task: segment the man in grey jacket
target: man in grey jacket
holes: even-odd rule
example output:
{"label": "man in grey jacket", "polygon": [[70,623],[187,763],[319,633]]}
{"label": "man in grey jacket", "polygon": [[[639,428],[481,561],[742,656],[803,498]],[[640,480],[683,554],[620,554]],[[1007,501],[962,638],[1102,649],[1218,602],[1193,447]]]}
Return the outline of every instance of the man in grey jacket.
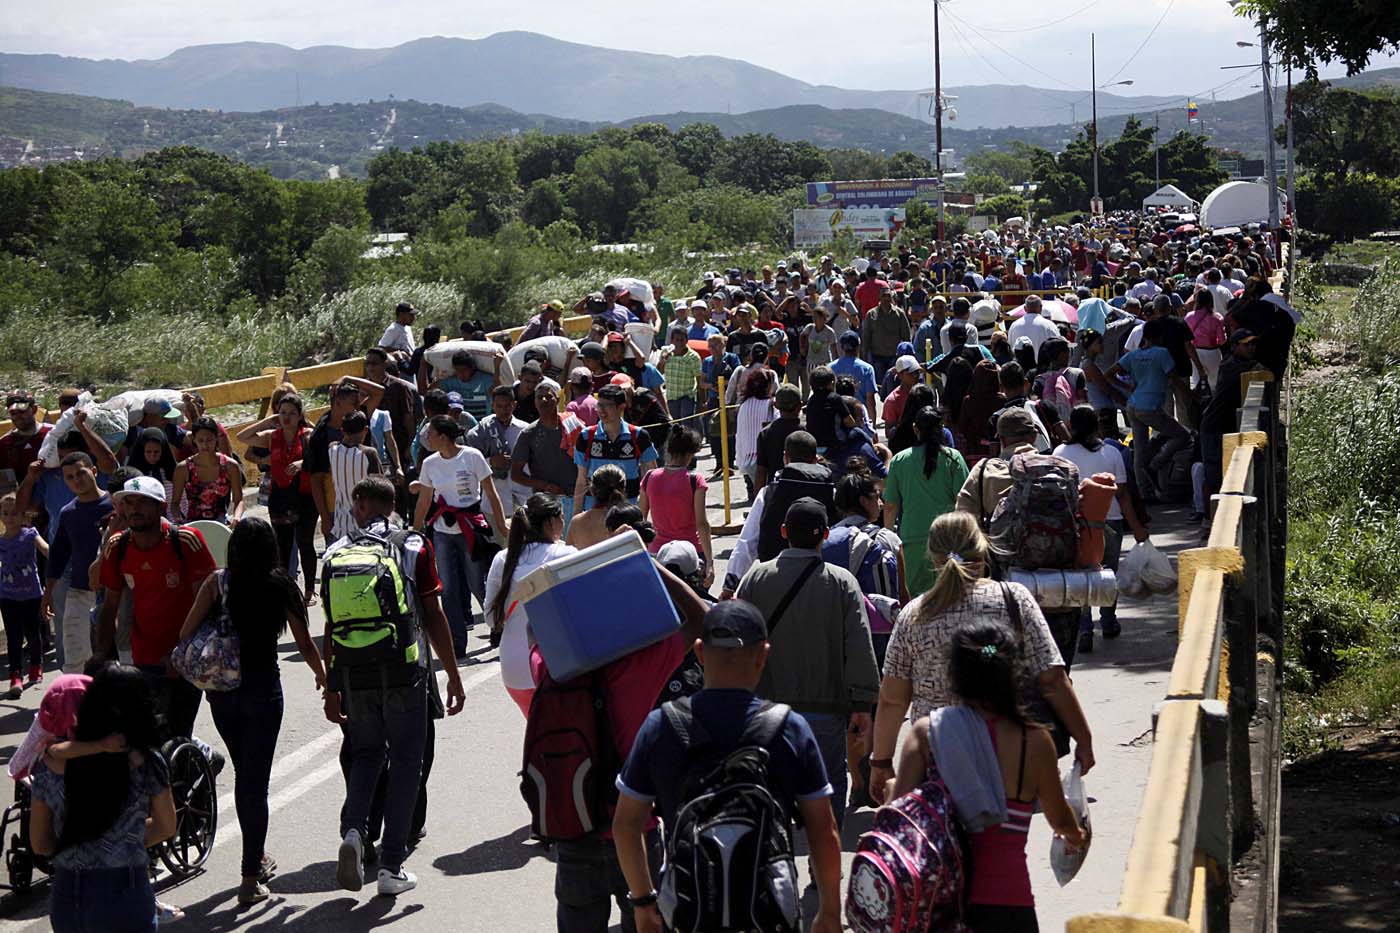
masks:
{"label": "man in grey jacket", "polygon": [[774,559],[754,565],[741,580],[734,596],[754,604],[764,614],[769,630],[770,656],[756,692],[766,699],[786,703],[806,719],[816,737],[834,792],[832,797],[838,828],[843,822],[848,784],[846,757],[848,731],[862,743],[871,726],[870,708],[879,695],[880,677],[861,591],[855,578],[848,570],[823,562],[819,549],[830,527],[826,509],[813,498],[800,498],[787,509],[782,532],[790,545]]}

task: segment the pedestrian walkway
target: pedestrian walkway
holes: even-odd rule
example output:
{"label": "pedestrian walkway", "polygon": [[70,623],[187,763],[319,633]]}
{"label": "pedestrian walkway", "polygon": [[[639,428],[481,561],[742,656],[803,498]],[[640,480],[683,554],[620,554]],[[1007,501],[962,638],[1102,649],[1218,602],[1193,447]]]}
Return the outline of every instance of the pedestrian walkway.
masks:
{"label": "pedestrian walkway", "polygon": [[[428,834],[408,862],[421,881],[417,890],[398,898],[354,898],[339,890],[335,880],[336,826],[344,788],[336,758],[341,732],[323,719],[319,698],[289,636],[282,646],[286,712],[269,794],[271,816],[268,849],[282,867],[269,886],[273,898],[255,907],[241,910],[234,899],[239,850],[231,771],[221,776],[218,841],[204,873],[160,895],[187,910],[184,929],[325,931],[333,933],[384,926],[401,931],[536,931],[553,929],[553,868],[544,849],[528,842],[528,812],[519,796],[517,775],[525,722],[502,688],[495,654],[479,626],[472,634],[462,675],[467,699],[464,714],[440,723],[430,787]],[[1162,692],[1176,647],[1176,596],[1169,595],[1121,603],[1122,637],[1076,659],[1072,676],[1093,730],[1097,766],[1087,779],[1095,832],[1091,850],[1080,876],[1063,890],[1056,885],[1049,867],[1050,830],[1043,820],[1034,821],[1027,851],[1042,930],[1061,930],[1067,917],[1116,906],[1124,861],[1139,810],[1151,753],[1151,714]],[[0,701],[0,760],[11,755],[31,720],[40,696],[30,690],[19,702]],[[1199,527],[1186,522],[1187,509],[1158,509],[1155,514],[1153,542],[1169,553],[1194,544]],[[15,930],[47,930],[46,899],[43,894],[13,918]],[[870,826],[874,812],[867,809],[849,815],[842,844],[848,859],[859,834]],[[741,524],[745,514],[743,480],[737,473],[731,479],[732,523]],[[721,482],[715,480],[709,496],[711,522],[717,529],[723,522]],[[717,579],[721,580],[735,537],[716,537]],[[221,748],[205,707],[195,731]],[[715,463],[706,456],[696,466],[708,475]]]}

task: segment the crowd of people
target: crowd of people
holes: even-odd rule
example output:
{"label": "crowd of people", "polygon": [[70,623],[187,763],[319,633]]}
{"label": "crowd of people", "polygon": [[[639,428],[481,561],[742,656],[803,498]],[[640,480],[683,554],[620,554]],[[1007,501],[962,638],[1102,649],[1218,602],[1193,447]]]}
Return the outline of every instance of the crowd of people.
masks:
{"label": "crowd of people", "polygon": [[[30,393],[11,391],[0,462],[16,485],[0,502],[0,600],[9,654],[10,698],[42,685],[48,650],[63,674],[49,685],[39,716],[49,745],[34,761],[35,851],[55,855],[54,928],[83,929],[114,896],[130,904],[131,929],[149,929],[157,909],[145,870],[145,847],[169,829],[169,783],[146,716],[157,708],[170,735],[192,736],[203,694],[171,664],[172,651],[215,618],[238,635],[238,687],[209,693],[210,711],[233,766],[242,850],[239,902],[268,898],[268,788],[284,706],[276,645],[288,627],[323,694],[325,718],[341,727],[346,790],[335,874],[342,888],[359,891],[371,866],[380,894],[399,895],[417,883],[403,863],[424,831],[436,720],[461,711],[470,630],[481,623],[529,732],[561,705],[513,586],[532,570],[623,533],[642,538],[678,614],[675,632],[595,672],[615,788],[587,834],[535,833],[554,851],[560,931],[604,931],[615,901],[625,930],[655,930],[694,909],[673,864],[694,823],[695,770],[751,745],[767,749],[762,769],[776,814],[804,828],[819,905],[812,929],[840,929],[840,830],[849,808],[889,802],[940,774],[955,802],[988,793],[1002,808],[968,837],[976,870],[965,915],[973,930],[1036,929],[1023,834],[1037,803],[1070,847],[1086,842],[1061,790],[1055,761],[1071,752],[1084,772],[1094,767],[1093,734],[1068,676],[1076,653],[1095,650],[1092,610],[1043,611],[1028,588],[1004,580],[1018,553],[1011,518],[1026,472],[1045,468],[1114,485],[1102,524],[1102,566],[1115,569],[1126,533],[1145,541],[1158,504],[1180,500],[1204,524],[1247,370],[1265,368],[1281,379],[1297,317],[1269,286],[1277,246],[1269,232],[1215,235],[1136,213],[1073,226],[1012,228],[879,249],[839,266],[832,255],[707,274],[685,301],[610,285],[573,306],[593,319],[581,340],[565,334],[563,301],[540,305],[513,348],[524,352],[513,381],[463,346],[437,367],[426,354],[444,339],[440,322],[415,333],[418,310],[402,303],[357,376],[331,386],[328,411],[311,424],[308,400],[290,383],[277,388],[266,417],[230,434],[195,395],[146,401],[125,437],[104,440],[78,409],[53,461],[38,457],[48,430]],[[710,484],[733,471],[743,475],[747,514],[723,571],[706,508]],[[757,928],[782,930],[798,907],[774,902]],[[196,522],[230,526],[222,562]],[[1101,637],[1118,638],[1122,628],[1111,605],[1098,611]],[[252,481],[267,519],[248,513],[243,488]],[[485,339],[478,322],[464,323],[463,339]],[[445,669],[445,696],[431,670],[434,655]],[[707,445],[714,469],[696,466]]]}

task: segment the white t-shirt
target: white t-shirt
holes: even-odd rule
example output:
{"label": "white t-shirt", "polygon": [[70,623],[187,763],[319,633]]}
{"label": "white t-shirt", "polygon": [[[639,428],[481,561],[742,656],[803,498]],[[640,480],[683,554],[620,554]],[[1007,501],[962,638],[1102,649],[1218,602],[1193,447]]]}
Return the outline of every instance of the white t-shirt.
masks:
{"label": "white t-shirt", "polygon": [[1059,331],[1055,324],[1042,314],[1038,313],[1033,314],[1028,311],[1018,320],[1013,323],[1009,329],[1008,338],[1013,348],[1020,337],[1025,336],[1029,339],[1038,359],[1041,345],[1048,339],[1060,336]]}
{"label": "white t-shirt", "polygon": [[[504,624],[499,650],[502,682],[510,689],[529,690],[535,687],[530,668],[530,638],[528,628],[528,617],[524,604],[517,605],[511,612],[509,599],[506,604],[508,612]],[[577,548],[561,543],[532,542],[524,546],[513,575],[512,586],[547,562],[576,552]],[[485,583],[485,602],[487,621],[494,624],[498,621],[491,608],[501,587],[507,553],[504,549],[494,556]]]}
{"label": "white t-shirt", "polygon": [[[1128,481],[1126,466],[1120,451],[1109,445],[1103,443],[1097,451],[1091,451],[1077,443],[1057,445],[1052,454],[1070,461],[1078,467],[1081,481],[1097,473],[1108,473],[1113,475],[1120,488],[1125,488]],[[1107,517],[1109,521],[1119,520],[1124,517],[1116,496],[1111,502]]]}
{"label": "white t-shirt", "polygon": [[[437,453],[430,455],[424,462],[420,472],[420,482],[433,488],[433,497],[441,496],[448,505],[455,508],[465,508],[479,505],[481,498],[481,481],[491,478],[491,471],[488,461],[479,451],[471,447],[459,447],[456,454],[448,460]],[[438,518],[433,525],[437,533],[462,534],[458,523],[448,525],[442,518]]]}
{"label": "white t-shirt", "polygon": [[1229,288],[1222,283],[1207,284],[1206,287],[1212,298],[1215,311],[1223,317],[1228,311],[1229,302],[1233,299],[1233,294]]}
{"label": "white t-shirt", "polygon": [[395,321],[386,328],[379,342],[379,347],[386,350],[412,353],[416,347],[411,325],[404,325]]}

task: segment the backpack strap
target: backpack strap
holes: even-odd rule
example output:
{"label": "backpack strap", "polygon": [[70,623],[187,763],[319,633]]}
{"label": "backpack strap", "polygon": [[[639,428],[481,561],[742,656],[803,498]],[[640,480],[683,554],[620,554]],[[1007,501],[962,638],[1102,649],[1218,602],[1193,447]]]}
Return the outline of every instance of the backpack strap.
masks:
{"label": "backpack strap", "polygon": [[709,734],[694,716],[689,696],[663,704],[661,710],[664,717],[680,740],[683,750],[688,753],[711,742]]}
{"label": "backpack strap", "polygon": [[739,742],[740,746],[752,746],[766,749],[777,739],[785,727],[790,709],[786,704],[766,702],[748,719]]}

